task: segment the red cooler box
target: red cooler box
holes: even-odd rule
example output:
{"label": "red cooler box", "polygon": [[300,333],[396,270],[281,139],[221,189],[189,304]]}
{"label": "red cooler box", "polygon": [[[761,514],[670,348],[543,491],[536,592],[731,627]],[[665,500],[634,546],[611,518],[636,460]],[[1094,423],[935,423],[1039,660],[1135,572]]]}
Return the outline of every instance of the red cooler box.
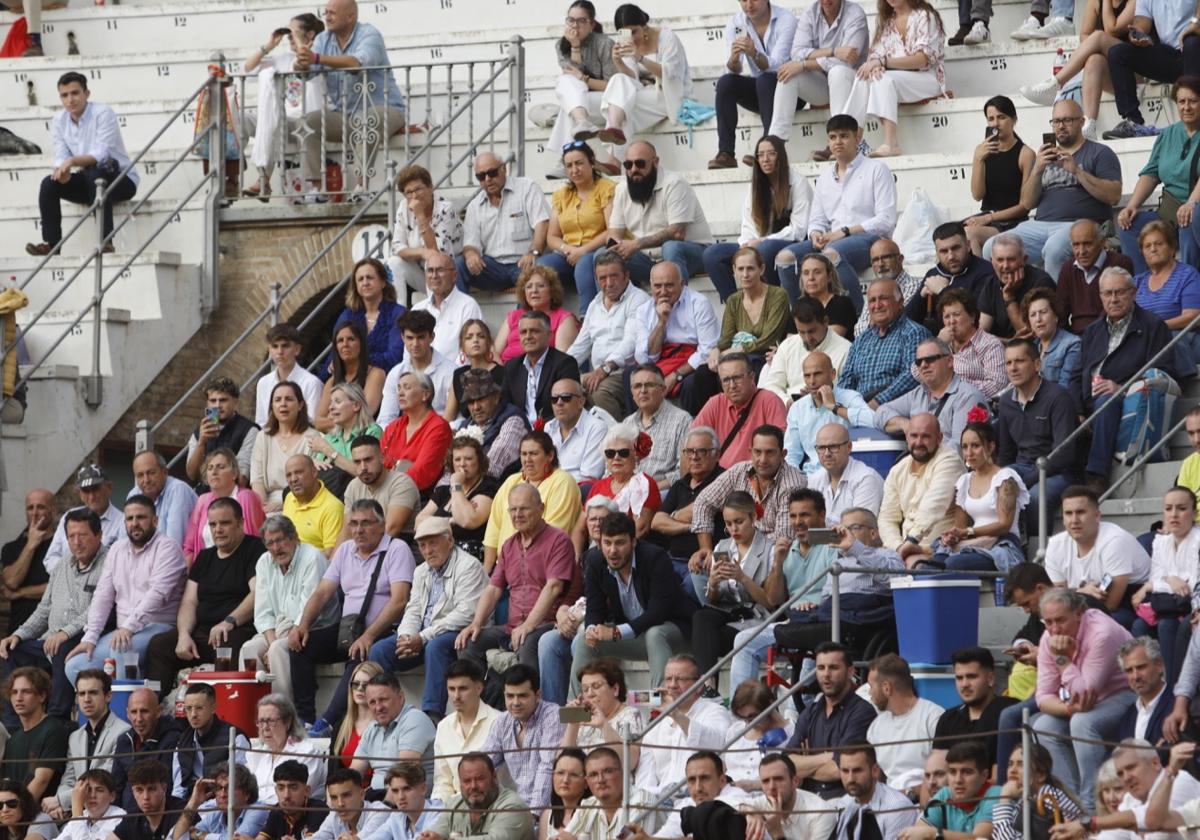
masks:
{"label": "red cooler box", "polygon": [[222,720],[239,728],[251,738],[257,733],[257,702],[270,693],[272,678],[267,672],[241,671],[194,671],[187,676],[187,683],[204,683],[212,686],[216,694],[217,714]]}

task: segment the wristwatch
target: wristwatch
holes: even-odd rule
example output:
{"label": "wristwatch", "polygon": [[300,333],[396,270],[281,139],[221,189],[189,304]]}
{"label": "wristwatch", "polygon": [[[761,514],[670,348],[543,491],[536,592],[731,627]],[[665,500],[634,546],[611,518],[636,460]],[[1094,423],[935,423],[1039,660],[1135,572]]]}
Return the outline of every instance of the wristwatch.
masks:
{"label": "wristwatch", "polygon": [[976,534],[974,526],[969,526],[966,530],[966,534],[968,538],[975,538]]}
{"label": "wristwatch", "polygon": [[618,364],[610,360],[611,361],[606,362],[602,367],[606,374],[611,375],[615,373],[619,368]]}
{"label": "wristwatch", "polygon": [[227,616],[223,620],[223,622],[228,623],[235,628],[239,625],[235,617],[232,614]]}
{"label": "wristwatch", "polygon": [[1060,666],[1065,666],[1070,660],[1066,655],[1060,654],[1055,656],[1055,661],[1056,665]]}
{"label": "wristwatch", "polygon": [[849,237],[851,234],[850,227],[844,226],[840,229],[845,237]]}
{"label": "wristwatch", "polygon": [[533,256],[537,257],[541,256],[542,252],[541,250],[534,248],[530,248],[530,252]]}

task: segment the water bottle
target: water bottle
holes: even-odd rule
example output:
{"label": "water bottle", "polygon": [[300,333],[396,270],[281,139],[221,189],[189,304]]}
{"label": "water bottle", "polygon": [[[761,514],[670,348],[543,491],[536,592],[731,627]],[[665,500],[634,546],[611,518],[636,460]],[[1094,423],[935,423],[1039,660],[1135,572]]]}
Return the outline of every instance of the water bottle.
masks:
{"label": "water bottle", "polygon": [[1060,46],[1056,52],[1052,70],[1053,75],[1057,76],[1064,66],[1066,59],[1064,49]]}

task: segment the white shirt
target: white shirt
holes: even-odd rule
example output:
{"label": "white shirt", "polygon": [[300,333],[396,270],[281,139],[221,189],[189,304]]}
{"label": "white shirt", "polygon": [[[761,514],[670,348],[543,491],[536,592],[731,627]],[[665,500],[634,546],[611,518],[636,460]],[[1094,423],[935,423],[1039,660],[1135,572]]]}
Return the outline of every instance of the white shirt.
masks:
{"label": "white shirt", "polygon": [[780,344],[770,364],[764,366],[759,378],[759,386],[772,391],[783,400],[786,407],[792,405],[792,393],[799,393],[806,390],[803,374],[803,364],[810,352],[821,351],[831,359],[835,381],[849,353],[852,343],[832,329],[828,329],[826,337],[813,351],[808,351],[799,335],[788,336]]}
{"label": "white shirt", "polygon": [[781,64],[788,60],[797,23],[795,15],[777,3],[771,3],[770,8],[771,15],[764,38],[760,38],[756,28],[744,11],[739,11],[732,16],[726,27],[725,38],[728,58],[732,50],[733,40],[743,34],[749,35],[756,49],[767,56],[768,64],[765,70],[745,55],[740,57],[741,72],[756,78],[765,72],[776,72]]}
{"label": "white shirt", "polygon": [[843,178],[839,181],[837,177],[837,162],[832,163],[817,179],[809,220],[809,232],[829,232],[860,224],[866,233],[882,237],[890,236],[895,228],[897,218],[895,181],[889,168],[880,160],[866,157],[860,153],[850,164]]}
{"label": "white shirt", "polygon": [[[707,362],[707,356],[719,339],[720,329],[713,307],[703,295],[685,286],[668,318],[664,336],[664,344],[673,343],[696,345],[697,349],[689,357],[687,362],[694,370]],[[658,362],[662,353],[652,356],[648,351],[648,339],[657,323],[658,316],[652,298],[641,306],[636,317],[636,329],[635,360],[639,363]]]}
{"label": "white shirt", "polygon": [[[119,540],[127,538],[122,511],[113,505],[110,500],[110,505],[101,517],[102,533],[102,548],[106,549]],[[59,519],[49,548],[43,560],[43,565],[47,573],[51,573],[63,558],[72,558],[65,533],[66,515]],[[82,506],[74,506],[71,510],[81,510]]]}
{"label": "white shirt", "polygon": [[[655,833],[654,837],[671,839],[684,837],[681,825],[681,812],[683,808],[694,807],[696,803],[691,796],[674,800],[672,806],[673,810],[668,814],[664,823]],[[734,785],[727,784],[715,798],[736,809],[748,800],[749,794]]]}
{"label": "white shirt", "polygon": [[[1185,825],[1194,825],[1200,822],[1200,781],[1185,771],[1181,771],[1174,781],[1169,801],[1169,808],[1180,813],[1184,820]],[[1150,797],[1145,802],[1140,801],[1126,792],[1117,810],[1131,812],[1135,815],[1137,827],[1143,830],[1145,823],[1145,815]],[[1181,835],[1174,832],[1147,832],[1136,835],[1141,840],[1175,840]],[[1152,787],[1150,795],[1163,779],[1163,775],[1162,771]]]}
{"label": "white shirt", "polygon": [[111,804],[100,819],[92,819],[89,814],[87,819],[72,820],[66,823],[58,836],[59,840],[103,840],[117,828],[126,812],[123,808]]}
{"label": "white shirt", "polygon": [[574,477],[577,481],[594,480],[601,478],[605,473],[603,453],[603,444],[608,432],[607,424],[585,409],[565,440],[562,438],[559,420],[555,418],[546,423],[545,430],[554,443],[557,451],[560,467]]}
{"label": "white shirt", "polygon": [[684,733],[672,718],[667,718],[645,733],[639,764],[639,777],[642,763],[648,759],[654,763],[653,776],[647,771],[647,783],[653,786],[651,792],[657,795],[686,778],[686,765],[688,757],[694,752],[703,749],[721,751],[725,743],[724,735],[730,724],[730,715],[722,706],[700,697],[695,701],[687,713],[689,721],[688,732]]}
{"label": "white shirt", "polygon": [[[854,807],[871,809],[883,838],[896,838],[902,830],[915,824],[920,810],[905,795],[886,784],[877,782],[870,799],[864,806],[848,794],[833,802],[841,811]],[[840,818],[841,831],[845,831],[849,816]]]}
{"label": "white shirt", "polygon": [[469,247],[504,264],[514,264],[533,247],[534,227],[549,220],[550,208],[540,187],[528,178],[509,175],[502,190],[500,205],[493,205],[483,190],[467,204],[464,226],[464,249]]}
{"label": "white shirt", "polygon": [[[459,712],[449,709],[447,715],[437,725],[434,747],[434,777],[431,783],[432,797],[447,802],[461,791],[457,768],[461,756],[468,752],[480,750],[487,741],[495,722],[503,713],[481,701],[471,726],[464,728]],[[505,779],[508,775],[507,770],[502,765],[501,772]]]}
{"label": "white shirt", "polygon": [[1091,553],[1080,557],[1076,543],[1066,531],[1054,535],[1048,542],[1045,559],[1046,572],[1053,582],[1065,582],[1068,588],[1075,589],[1087,583],[1099,585],[1105,576],[1129,575],[1129,584],[1146,582],[1150,572],[1150,558],[1135,537],[1116,524],[1102,521]]}
{"label": "white shirt", "polygon": [[[565,832],[575,837],[589,837],[593,840],[615,840],[625,825],[622,817],[624,813],[622,807],[617,809],[610,820],[598,800],[588,796],[574,812],[571,819],[564,827]],[[629,803],[630,814],[636,814],[642,809],[656,804],[656,800],[642,789],[632,788]],[[661,818],[661,811],[646,811],[639,821],[644,831],[650,835],[657,835],[657,826]]]}
{"label": "white shirt", "polygon": [[[274,771],[284,761],[294,760],[305,766],[309,772],[308,785],[314,798],[325,800],[325,784],[328,762],[328,748],[323,741],[319,743],[307,737],[297,741],[291,739],[279,753],[249,751],[246,755],[246,765],[259,784],[258,803],[264,805],[274,805],[278,803],[274,779]],[[253,750],[265,750],[261,739],[251,740]]]}
{"label": "white shirt", "polygon": [[[836,827],[837,813],[833,804],[808,791],[797,789],[791,813],[783,821],[783,839],[788,840],[810,840],[810,838],[828,838]],[[762,793],[749,797],[742,807],[752,811],[770,811],[774,808]]]}
{"label": "white shirt", "polygon": [[[322,381],[299,364],[295,364],[285,380],[299,385],[305,401],[310,422],[315,419],[323,389]],[[269,416],[270,398],[272,390],[279,381],[277,370],[273,369],[260,378],[256,384],[255,423],[262,427],[266,424]]]}
{"label": "white shirt", "polygon": [[851,457],[844,470],[836,489],[831,486],[831,480],[826,468],[821,468],[808,476],[808,486],[824,495],[826,510],[826,519],[828,523],[839,523],[844,511],[850,508],[859,507],[869,509],[877,515],[882,501],[885,480],[875,470],[863,462]]}
{"label": "white shirt", "polygon": [[1151,718],[1155,705],[1166,690],[1165,680],[1163,685],[1159,692],[1144,707],[1140,698],[1135,698],[1135,705],[1136,713],[1134,737],[1138,739],[1145,739],[1145,734]]}
{"label": "white shirt", "polygon": [[649,295],[630,282],[618,300],[610,306],[604,295],[599,295],[590,303],[580,331],[567,351],[581,366],[589,360],[595,369],[610,361],[623,367],[633,361],[636,336],[636,330],[630,328],[635,321],[638,310],[650,299]]}
{"label": "white shirt", "polygon": [[[934,736],[938,720],[944,711],[942,707],[924,698],[917,698],[915,703],[909,711],[899,716],[889,711],[880,712],[868,729],[867,741],[875,745],[879,765],[886,775],[890,786],[899,791],[906,791],[919,785],[923,778],[924,763],[931,750],[931,740]],[[904,740],[910,743],[891,743]]]}
{"label": "white shirt", "polygon": [[[432,405],[434,412],[440,415],[444,412],[448,395],[452,389],[452,379],[456,364],[433,348],[431,361],[421,372],[430,377],[434,386],[434,393]],[[411,359],[406,353],[405,358],[388,372],[383,388],[383,394],[377,422],[381,427],[385,427],[400,415],[397,393],[397,384],[402,375],[413,370]]]}
{"label": "white shirt", "polygon": [[[125,148],[116,116],[110,106],[89,101],[77,122],[65,109],[54,115],[52,123],[52,135],[55,168],[65,162],[68,158],[85,155],[93,157],[102,165],[107,161],[114,161],[120,172],[130,165],[131,159]],[[141,179],[135,168],[130,170],[127,177],[136,185]]]}
{"label": "white shirt", "polygon": [[1200,569],[1197,564],[1197,559],[1200,554],[1200,526],[1194,526],[1182,541],[1177,544],[1173,534],[1157,534],[1153,541],[1149,579],[1152,592],[1169,593],[1173,591],[1166,580],[1167,576],[1175,576],[1185,581],[1190,588],[1195,587]]}
{"label": "white shirt", "polygon": [[414,311],[426,311],[434,315],[436,320],[433,344],[433,348],[447,358],[453,360],[460,365],[466,363],[461,354],[459,337],[463,324],[470,319],[484,320],[481,309],[476,299],[453,287],[440,306],[436,306],[431,295],[411,306]]}
{"label": "white shirt", "polygon": [[[685,225],[683,240],[696,243],[712,243],[712,236],[709,225],[697,196],[690,184],[679,174],[659,167],[651,198],[646,204],[638,204],[630,198],[625,180],[621,180],[615,191],[609,226],[610,230],[627,232],[636,238],[643,238],[659,232],[672,225]],[[660,248],[646,249],[647,255],[659,253]]]}
{"label": "white shirt", "polygon": [[[743,246],[756,239],[777,239],[791,241],[800,241],[806,239],[812,194],[807,178],[793,165],[789,170],[789,186],[792,205],[789,223],[777,232],[764,235],[760,233],[753,219],[752,191],[748,189],[742,210],[741,225],[738,242]],[[779,8],[773,4],[772,9]]]}

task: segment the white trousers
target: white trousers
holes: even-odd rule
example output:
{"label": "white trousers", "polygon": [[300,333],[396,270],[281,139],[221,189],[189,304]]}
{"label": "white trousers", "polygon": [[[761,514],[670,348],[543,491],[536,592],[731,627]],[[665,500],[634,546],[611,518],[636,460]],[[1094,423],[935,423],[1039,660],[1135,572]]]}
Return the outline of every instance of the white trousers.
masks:
{"label": "white trousers", "polygon": [[830,84],[831,94],[834,88],[834,76],[854,78],[845,100],[842,104],[831,96],[831,114],[843,113],[851,115],[862,124],[868,114],[893,122],[898,122],[898,104],[911,103],[937,96],[942,92],[934,72],[927,71],[887,70],[876,80],[869,81],[852,77],[855,71],[847,67],[839,66],[830,70]]}
{"label": "white trousers", "polygon": [[603,92],[590,90],[584,82],[572,76],[563,75],[558,78],[555,92],[560,108],[548,141],[547,152],[557,160],[561,158],[562,148],[574,138],[571,132],[573,122],[570,113],[577,108],[584,108],[590,116],[600,116]]}
{"label": "white trousers", "polygon": [[288,697],[292,697],[292,688],[291,669],[287,635],[278,636],[275,642],[268,646],[266,639],[260,632],[244,643],[236,660],[239,665],[243,659],[253,657],[261,662],[265,653],[270,673],[274,676],[271,691],[275,693],[281,693]]}
{"label": "white trousers", "polygon": [[[601,108],[607,117],[609,107],[616,106],[626,114],[626,120],[622,128],[628,141],[632,142],[638,134],[659,121],[668,117],[664,95],[658,86],[644,86],[636,79],[623,73],[617,73],[609,81],[602,97]],[[627,143],[622,145],[607,144],[612,154],[619,160],[623,160]]]}
{"label": "white trousers", "polygon": [[832,98],[842,102],[847,98],[852,80],[833,76],[827,77],[822,71],[806,71],[793,77],[786,82],[778,82],[775,92],[772,121],[767,133],[776,136],[785,141],[789,139],[793,128],[795,112],[798,98],[804,99],[809,105],[818,106],[828,105]]}
{"label": "white trousers", "polygon": [[418,261],[399,257],[391,254],[385,261],[392,273],[393,284],[398,287],[405,285],[414,291],[423,293],[427,291],[425,281],[423,264]]}
{"label": "white trousers", "polygon": [[27,31],[31,34],[41,34],[41,30],[42,10],[43,0],[24,0],[23,5],[24,16],[26,17]]}

